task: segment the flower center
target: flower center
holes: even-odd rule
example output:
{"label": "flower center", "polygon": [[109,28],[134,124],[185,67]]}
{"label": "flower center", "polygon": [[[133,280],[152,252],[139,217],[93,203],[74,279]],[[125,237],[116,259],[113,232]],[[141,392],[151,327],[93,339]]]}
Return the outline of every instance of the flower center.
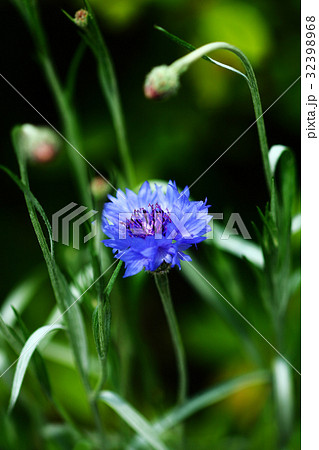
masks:
{"label": "flower center", "polygon": [[148,209],[142,208],[135,210],[130,219],[126,219],[126,223],[125,223],[129,236],[134,237],[139,237],[144,239],[148,236],[158,235],[165,236],[166,232],[167,225],[171,222],[168,211],[166,212],[162,209],[158,203],[154,204],[149,204],[147,208]]}

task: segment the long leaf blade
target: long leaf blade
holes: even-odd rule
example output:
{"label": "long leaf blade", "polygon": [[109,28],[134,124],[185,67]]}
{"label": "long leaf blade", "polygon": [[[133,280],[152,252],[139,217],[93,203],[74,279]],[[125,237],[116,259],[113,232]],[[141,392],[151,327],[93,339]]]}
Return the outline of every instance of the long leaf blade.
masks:
{"label": "long leaf blade", "polygon": [[[15,149],[19,165],[21,177],[21,181],[15,176],[14,176],[21,185],[25,198],[30,218],[46,262],[54,293],[61,313],[65,315],[70,341],[73,348],[76,361],[86,388],[89,386],[88,373],[88,353],[87,338],[83,319],[81,311],[77,301],[81,297],[74,299],[66,279],[59,268],[55,260],[52,248],[50,252],[39,221],[36,211],[37,206],[39,203],[30,191],[29,183],[26,160],[22,152],[20,134],[21,130],[21,126],[16,126],[12,132],[12,138],[14,149]],[[41,211],[45,214],[41,207]]]}
{"label": "long leaf blade", "polygon": [[[52,236],[52,228],[50,223],[41,205],[34,195],[33,195],[28,186],[21,181],[11,170],[4,166],[0,165],[0,169],[7,173],[9,176],[17,185],[25,195],[29,198],[33,205],[41,216],[46,226],[49,236],[51,252],[52,256],[53,254],[54,244]],[[20,127],[16,127],[14,130],[20,129]]]}
{"label": "long leaf blade", "polygon": [[162,433],[168,429],[180,423],[195,413],[228,397],[243,389],[253,386],[263,384],[270,381],[270,377],[268,371],[260,371],[243,375],[226,382],[220,384],[196,396],[185,403],[184,405],[174,408],[169,412],[159,421],[155,424],[155,428],[158,432]]}
{"label": "long leaf blade", "polygon": [[168,448],[164,444],[159,438],[157,434],[148,421],[137,411],[123,399],[115,393],[110,391],[102,391],[99,396],[99,399],[105,403],[111,408],[140,436],[144,438],[151,447],[157,450],[164,450]]}
{"label": "long leaf blade", "polygon": [[[270,382],[271,379],[270,372],[263,370],[258,371],[239,376],[231,380],[219,384],[190,399],[180,406],[175,407],[169,411],[160,419],[152,425],[157,434],[161,435],[170,429],[180,424],[186,419],[205,408],[213,405],[242,390],[250,387],[262,385]],[[141,437],[136,437],[132,443],[133,445],[129,448],[135,448],[144,447],[145,441],[141,441]]]}
{"label": "long leaf blade", "polygon": [[64,329],[63,325],[57,324],[53,325],[48,325],[41,327],[34,332],[26,342],[23,348],[18,361],[17,366],[14,377],[9,405],[9,412],[13,409],[19,395],[24,377],[29,363],[32,356],[37,347],[49,332],[55,331],[59,329]]}

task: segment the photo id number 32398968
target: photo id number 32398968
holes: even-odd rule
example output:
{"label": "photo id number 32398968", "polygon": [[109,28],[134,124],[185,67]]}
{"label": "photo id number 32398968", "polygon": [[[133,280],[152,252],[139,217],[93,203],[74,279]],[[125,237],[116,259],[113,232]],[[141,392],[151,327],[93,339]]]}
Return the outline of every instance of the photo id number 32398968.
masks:
{"label": "photo id number 32398968", "polygon": [[305,33],[305,38],[306,54],[305,58],[306,66],[306,70],[305,74],[307,81],[307,90],[309,89],[307,96],[307,129],[306,127],[308,139],[317,139],[316,128],[316,109],[318,105],[318,99],[316,95],[315,89],[316,67],[316,21],[315,16],[306,16]]}

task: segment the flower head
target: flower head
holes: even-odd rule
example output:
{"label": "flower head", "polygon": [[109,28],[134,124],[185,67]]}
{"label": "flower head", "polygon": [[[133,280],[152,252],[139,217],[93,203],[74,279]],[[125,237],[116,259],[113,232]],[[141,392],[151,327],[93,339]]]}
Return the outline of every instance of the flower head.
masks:
{"label": "flower head", "polygon": [[126,194],[119,189],[116,198],[109,195],[110,202],[105,204],[102,216],[102,231],[110,238],[102,241],[107,247],[111,247],[118,258],[125,262],[126,271],[124,277],[133,275],[143,270],[154,272],[158,269],[166,270],[168,266],[181,268],[180,260],[192,261],[190,257],[184,253],[186,249],[206,239],[204,234],[210,231],[208,223],[211,218],[208,213],[209,205],[202,201],[189,201],[189,188],[187,186],[180,194],[174,182],[170,181],[164,194],[162,187],[155,184],[156,189],[152,190],[150,185],[146,180],[137,194],[126,188]]}
{"label": "flower head", "polygon": [[75,12],[74,23],[81,28],[86,28],[88,24],[88,19],[89,15],[88,11],[84,9],[81,9],[76,12],[76,14]]}

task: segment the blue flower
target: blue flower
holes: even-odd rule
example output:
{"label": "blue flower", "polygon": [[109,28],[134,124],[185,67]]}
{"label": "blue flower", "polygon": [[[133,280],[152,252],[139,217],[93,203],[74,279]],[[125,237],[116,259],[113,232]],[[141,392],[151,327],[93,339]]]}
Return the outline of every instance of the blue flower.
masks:
{"label": "blue flower", "polygon": [[112,248],[116,257],[124,261],[126,270],[124,277],[131,276],[144,269],[153,272],[160,267],[177,266],[181,268],[180,260],[192,261],[190,257],[183,252],[187,249],[206,239],[205,234],[211,230],[208,223],[211,218],[208,213],[207,199],[203,201],[189,201],[189,188],[187,186],[180,194],[174,182],[170,181],[164,194],[162,187],[155,185],[155,190],[151,189],[150,185],[146,180],[137,194],[126,188],[126,194],[118,189],[116,198],[109,195],[110,202],[105,203],[102,215],[102,231],[110,238],[103,241],[106,246]]}

